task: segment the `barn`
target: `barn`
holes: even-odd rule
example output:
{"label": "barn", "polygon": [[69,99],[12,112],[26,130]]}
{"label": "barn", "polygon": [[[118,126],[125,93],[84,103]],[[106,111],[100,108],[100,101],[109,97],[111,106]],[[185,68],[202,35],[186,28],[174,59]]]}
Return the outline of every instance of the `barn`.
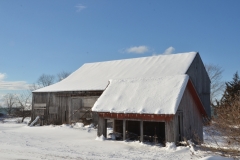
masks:
{"label": "barn", "polygon": [[[114,129],[118,132],[123,133],[124,139],[124,129],[130,133],[129,128],[136,128],[133,133],[137,130],[137,135],[143,140],[145,133],[151,128],[156,128],[154,133],[161,134],[165,133],[163,138],[167,141],[176,141],[180,138],[177,135],[177,129],[181,130],[181,137],[191,138],[190,134],[198,134],[199,138],[202,139],[200,133],[202,129],[202,116],[211,115],[210,106],[210,80],[204,66],[200,56],[198,52],[190,52],[167,55],[162,55],[147,57],[91,63],[86,63],[70,75],[65,79],[55,84],[33,91],[32,103],[33,101],[32,120],[40,115],[40,124],[57,124],[81,122],[92,122],[99,125],[99,134],[105,134],[106,124],[107,119],[114,119]],[[121,97],[130,91],[128,87],[130,88],[137,84],[144,86],[152,83],[157,84],[155,90],[151,88],[148,89],[139,87],[139,94],[131,95],[133,96],[128,98],[137,98],[140,93],[146,96],[147,100],[135,109],[124,110],[124,109],[133,107],[134,102],[128,99],[116,100],[115,97]],[[173,78],[173,84],[167,84],[171,87],[162,88],[162,82],[167,80]],[[156,91],[161,92],[161,97],[150,98],[154,94],[146,94],[143,92],[149,91],[158,93]],[[167,92],[167,88],[169,88],[169,94],[178,93],[174,98],[162,94]],[[120,84],[126,87],[124,91],[118,87]],[[154,105],[152,106],[142,106],[147,102]],[[172,108],[170,112],[165,112],[164,108]],[[123,107],[115,104],[119,102],[126,105]],[[117,88],[114,93],[108,91],[115,88]],[[162,103],[162,97],[169,102]],[[151,108],[158,108],[154,112]],[[156,123],[159,127],[153,127]],[[141,105],[142,111],[138,110]],[[109,100],[105,95],[109,95]],[[146,118],[150,116],[155,118]],[[150,102],[155,99],[154,103]],[[125,104],[129,101],[129,105]],[[164,129],[164,131],[156,131]],[[177,84],[181,84],[179,87]]]}

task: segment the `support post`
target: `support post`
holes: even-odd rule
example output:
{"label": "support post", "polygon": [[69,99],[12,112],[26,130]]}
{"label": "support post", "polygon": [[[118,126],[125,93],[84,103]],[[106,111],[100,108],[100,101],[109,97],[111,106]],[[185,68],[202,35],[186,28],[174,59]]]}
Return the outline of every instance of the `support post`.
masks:
{"label": "support post", "polygon": [[126,120],[123,120],[123,141],[126,140]]}
{"label": "support post", "polygon": [[174,133],[176,132],[174,128],[174,119],[176,118],[171,119],[173,120],[167,121],[165,123],[165,136],[166,142],[176,142],[174,143],[178,142],[175,140],[176,135],[175,137],[176,134]]}
{"label": "support post", "polygon": [[97,135],[99,138],[102,134],[105,138],[107,138],[107,134],[106,136],[107,132],[107,120],[102,117],[99,117],[98,124],[98,130]]}
{"label": "support post", "polygon": [[115,123],[115,119],[113,119],[113,123],[112,128],[113,128],[113,132],[116,132]]}
{"label": "support post", "polygon": [[140,141],[143,142],[143,121],[141,119],[140,124]]}

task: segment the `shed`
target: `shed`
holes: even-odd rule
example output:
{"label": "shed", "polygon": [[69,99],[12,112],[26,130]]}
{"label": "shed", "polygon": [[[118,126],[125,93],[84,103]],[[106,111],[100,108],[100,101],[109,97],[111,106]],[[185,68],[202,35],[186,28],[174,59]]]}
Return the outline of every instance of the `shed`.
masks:
{"label": "shed", "polygon": [[189,52],[187,53],[183,53],[167,55],[162,55],[138,58],[119,60],[108,61],[102,62],[86,63],[73,73],[63,80],[55,84],[33,91],[32,106],[32,120],[39,116],[41,117],[41,124],[59,124],[68,123],[68,124],[82,121],[87,122],[93,122],[97,125],[99,114],[91,110],[96,101],[102,94],[108,85],[110,79],[145,79],[179,75],[188,75],[189,79],[194,87],[206,112],[210,117],[210,80],[198,52]]}
{"label": "shed", "polygon": [[99,113],[98,130],[98,136],[104,135],[106,138],[107,119],[114,119],[113,128],[114,134],[121,135],[123,140],[130,139],[135,140],[155,142],[176,142],[184,140],[184,138],[188,139],[192,139],[200,143],[203,139],[203,127],[202,118],[208,115],[207,114],[193,84],[188,75],[184,74],[185,75],[166,76],[158,78],[144,79],[134,79],[114,80],[110,80],[108,86],[100,97],[93,106],[92,110]]}

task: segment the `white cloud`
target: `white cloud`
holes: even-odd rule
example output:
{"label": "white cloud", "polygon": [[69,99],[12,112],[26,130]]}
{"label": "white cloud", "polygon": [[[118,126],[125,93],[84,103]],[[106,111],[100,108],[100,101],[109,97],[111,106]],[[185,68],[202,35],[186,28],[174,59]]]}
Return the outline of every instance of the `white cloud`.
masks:
{"label": "white cloud", "polygon": [[87,7],[81,4],[79,4],[75,6],[77,8],[76,12],[79,12],[86,8]]}
{"label": "white cloud", "polygon": [[153,56],[161,55],[165,55],[174,54],[175,48],[171,46],[164,51],[165,52],[158,54],[160,53],[153,53]]}
{"label": "white cloud", "polygon": [[29,89],[29,84],[28,84],[24,81],[16,81],[12,82],[0,81],[0,90],[22,90]]}
{"label": "white cloud", "polygon": [[175,48],[171,46],[172,47],[167,48],[164,52],[165,53],[161,53],[165,55],[173,54],[175,50]]}
{"label": "white cloud", "polygon": [[4,73],[0,73],[0,81],[2,81],[5,77],[6,79],[6,75]]}
{"label": "white cloud", "polygon": [[132,53],[141,54],[145,53],[149,51],[149,48],[147,46],[141,45],[143,46],[139,46],[131,47],[127,49],[126,50],[127,53]]}
{"label": "white cloud", "polygon": [[4,79],[6,78],[6,74],[0,73],[0,90],[22,90],[29,89],[29,84],[28,84],[24,81],[5,81]]}

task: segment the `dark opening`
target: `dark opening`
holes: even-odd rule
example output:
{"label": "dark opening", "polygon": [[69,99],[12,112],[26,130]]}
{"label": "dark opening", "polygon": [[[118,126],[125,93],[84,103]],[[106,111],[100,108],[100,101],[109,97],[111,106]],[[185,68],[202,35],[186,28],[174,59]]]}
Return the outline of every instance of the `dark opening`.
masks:
{"label": "dark opening", "polygon": [[122,140],[123,138],[123,120],[114,120],[114,125],[113,132],[115,136],[116,140]]}
{"label": "dark opening", "polygon": [[115,127],[114,131],[116,132],[123,133],[123,121],[121,120],[115,120]]}
{"label": "dark opening", "polygon": [[144,137],[143,137],[145,142],[148,142],[163,143],[164,145],[165,141],[165,123],[163,122],[152,122],[144,121],[143,124],[143,133]]}
{"label": "dark opening", "polygon": [[178,140],[181,141],[181,124],[180,126],[181,122],[180,119],[180,115],[178,115]]}
{"label": "dark opening", "polygon": [[180,122],[180,116],[178,116],[178,141],[181,141],[181,135]]}
{"label": "dark opening", "polygon": [[113,128],[113,119],[107,119],[107,128]]}
{"label": "dark opening", "polygon": [[140,121],[126,121],[126,139],[131,140],[140,140]]}

